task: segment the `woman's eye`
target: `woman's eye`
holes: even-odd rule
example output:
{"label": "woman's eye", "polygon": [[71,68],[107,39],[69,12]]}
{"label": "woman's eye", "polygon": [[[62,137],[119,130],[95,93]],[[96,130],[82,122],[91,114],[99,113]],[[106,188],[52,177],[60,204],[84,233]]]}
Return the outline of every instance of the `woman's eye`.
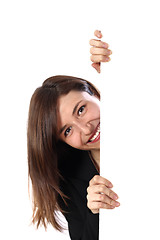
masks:
{"label": "woman's eye", "polygon": [[84,105],[80,107],[78,111],[78,115],[81,115],[84,110],[85,106],[86,105]]}
{"label": "woman's eye", "polygon": [[72,127],[70,127],[66,129],[65,133],[64,134],[66,138],[67,136],[70,132]]}

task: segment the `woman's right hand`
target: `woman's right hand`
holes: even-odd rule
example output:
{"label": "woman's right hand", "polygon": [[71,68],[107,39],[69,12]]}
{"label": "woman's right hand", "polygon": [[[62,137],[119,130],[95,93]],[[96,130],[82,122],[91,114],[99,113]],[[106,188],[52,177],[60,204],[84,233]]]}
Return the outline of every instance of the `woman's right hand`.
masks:
{"label": "woman's right hand", "polygon": [[113,187],[113,186],[111,182],[104,178],[98,175],[96,175],[90,180],[89,185],[89,186],[87,189],[87,201],[88,199],[87,205],[88,207],[94,214],[99,213],[99,209],[101,208],[106,209],[113,209],[116,207],[120,206],[120,203],[116,201],[118,199],[118,195],[110,189]]}

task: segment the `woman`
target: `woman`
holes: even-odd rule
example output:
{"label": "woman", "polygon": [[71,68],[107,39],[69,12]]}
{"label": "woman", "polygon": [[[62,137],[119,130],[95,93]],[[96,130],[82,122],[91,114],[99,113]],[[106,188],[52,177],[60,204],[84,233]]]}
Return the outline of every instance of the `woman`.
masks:
{"label": "woman", "polygon": [[[61,211],[67,219],[71,239],[91,240],[98,239],[99,221],[99,208],[113,209],[120,204],[116,201],[119,197],[110,189],[114,186],[106,179],[99,176],[100,158],[100,95],[98,91],[92,84],[85,80],[79,78],[66,76],[54,76],[46,80],[41,87],[37,88],[32,97],[30,104],[28,123],[28,156],[29,176],[31,180],[33,189],[33,202],[34,206],[33,213],[33,223],[37,223],[37,228],[41,222],[47,228],[47,223],[51,223],[56,229],[61,231],[62,227],[58,220],[58,211]],[[111,53],[107,44],[99,40],[90,40],[91,50],[91,59],[93,62],[92,66],[100,73],[100,62],[107,62]],[[101,32],[95,30],[95,36],[102,38]]]}

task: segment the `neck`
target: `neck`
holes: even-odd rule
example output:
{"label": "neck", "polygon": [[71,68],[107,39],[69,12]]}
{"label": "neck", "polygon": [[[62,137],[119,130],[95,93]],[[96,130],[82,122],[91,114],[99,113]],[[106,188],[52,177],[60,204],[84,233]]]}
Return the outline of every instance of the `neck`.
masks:
{"label": "neck", "polygon": [[100,149],[96,150],[91,150],[91,154],[94,159],[96,162],[99,168],[100,168]]}

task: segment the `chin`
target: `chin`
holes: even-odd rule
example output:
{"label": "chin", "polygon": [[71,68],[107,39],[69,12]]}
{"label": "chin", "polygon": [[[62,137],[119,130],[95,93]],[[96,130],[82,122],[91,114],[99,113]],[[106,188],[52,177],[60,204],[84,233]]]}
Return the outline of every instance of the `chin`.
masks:
{"label": "chin", "polygon": [[[100,143],[98,144],[96,144],[93,146],[90,145],[89,147],[88,145],[86,150],[100,150]],[[84,148],[84,150],[85,150],[85,149]]]}
{"label": "chin", "polygon": [[80,150],[88,150],[86,151],[95,150],[100,150],[100,139],[98,142],[94,143],[88,143],[85,145],[79,146],[75,146],[71,145],[72,147]]}

